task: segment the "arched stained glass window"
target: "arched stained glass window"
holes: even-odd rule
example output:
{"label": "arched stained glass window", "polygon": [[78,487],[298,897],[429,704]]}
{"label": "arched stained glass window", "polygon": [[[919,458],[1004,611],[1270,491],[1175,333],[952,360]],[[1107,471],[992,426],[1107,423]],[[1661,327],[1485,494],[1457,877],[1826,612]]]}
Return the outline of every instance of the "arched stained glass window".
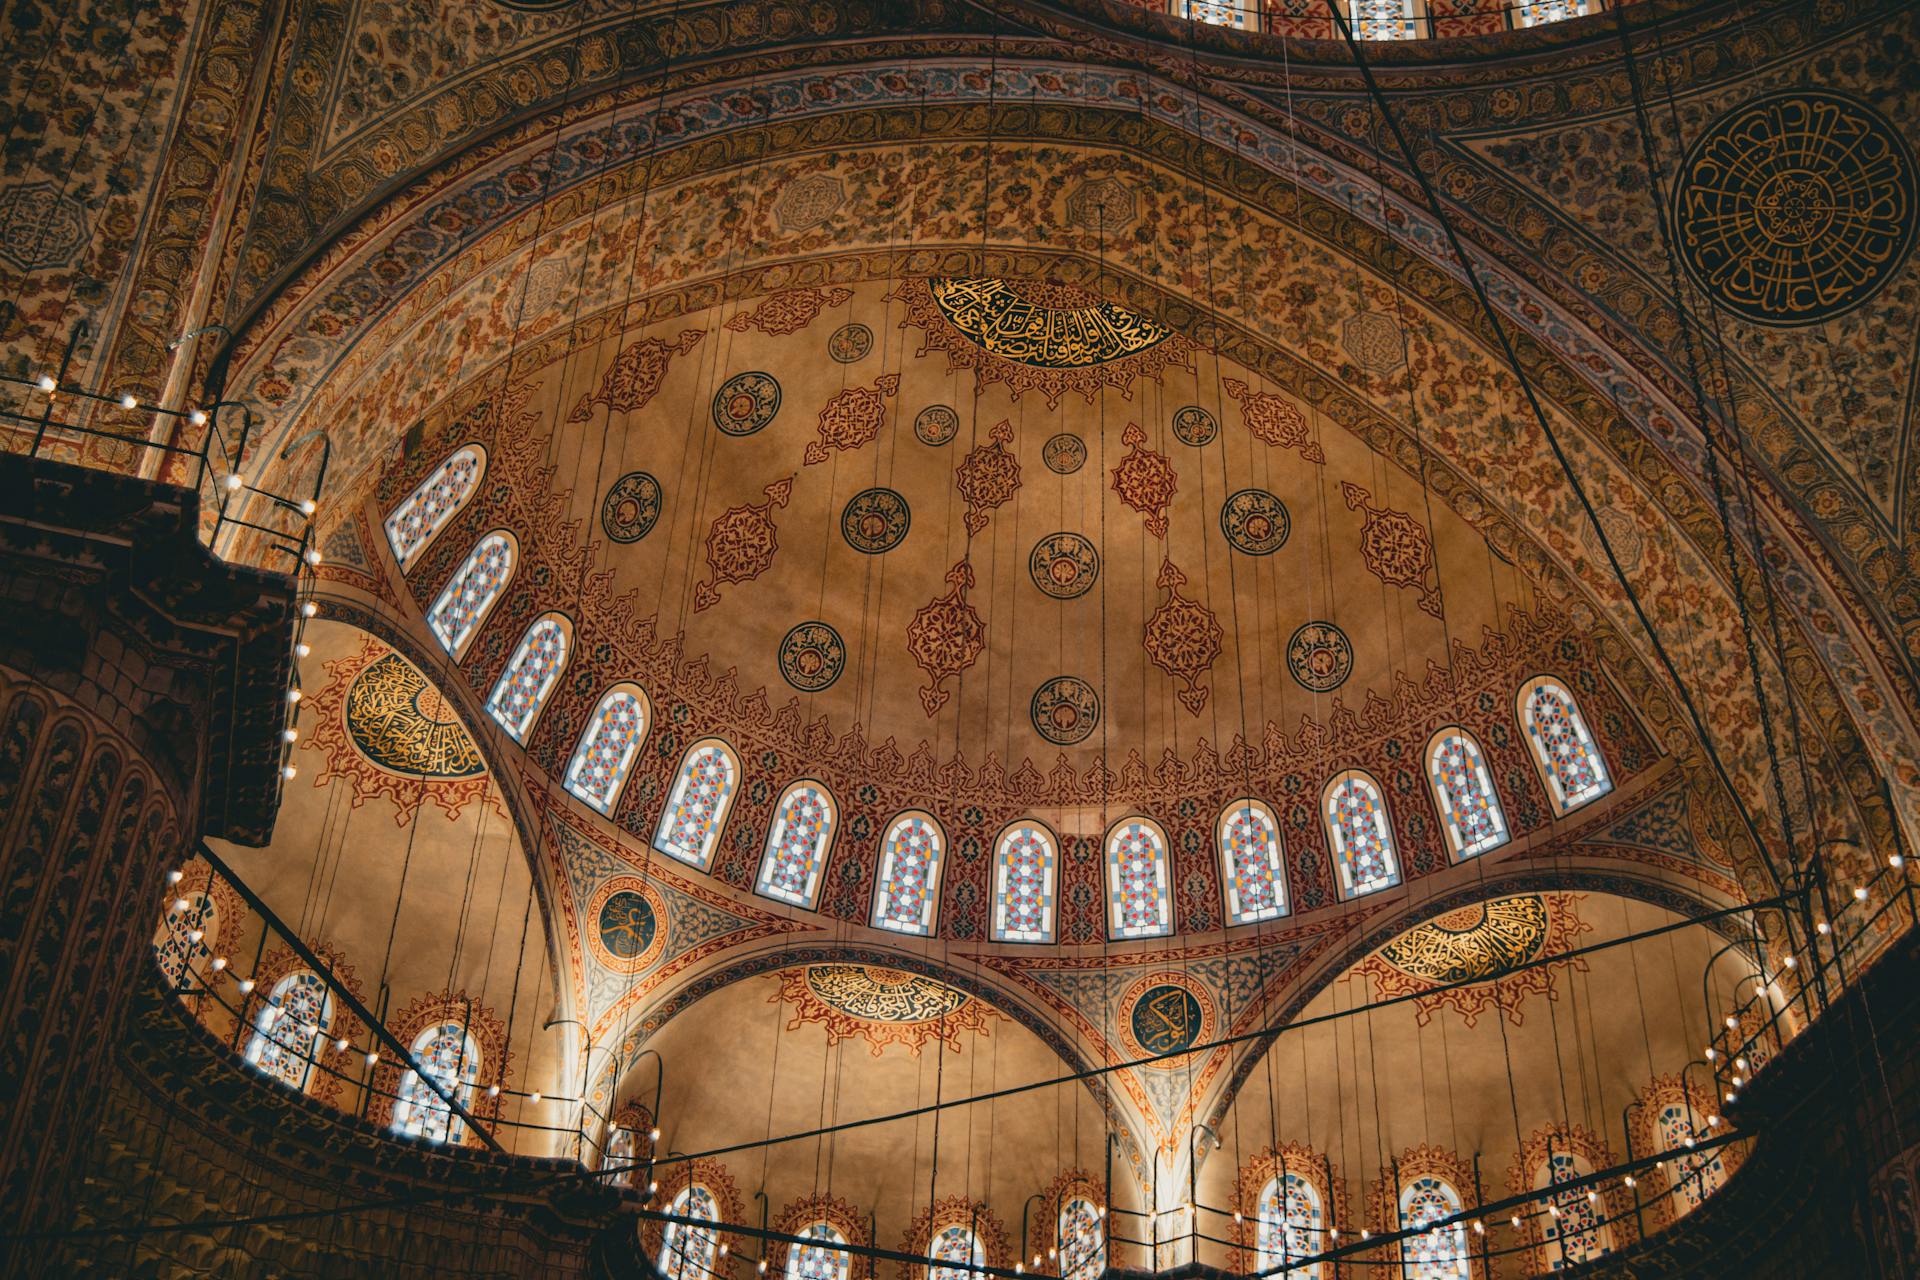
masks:
{"label": "arched stained glass window", "polygon": [[[190,976],[198,964],[210,956],[210,944],[216,937],[219,923],[217,907],[208,895],[196,893],[182,896],[170,901],[154,943],[155,959],[169,987],[178,990],[195,990],[198,986]],[[178,901],[186,901],[186,908],[176,909]]]}
{"label": "arched stained glass window", "polygon": [[882,857],[872,923],[876,927],[922,936],[933,933],[945,843],[940,826],[929,814],[909,811],[895,819],[882,842]]}
{"label": "arched stained glass window", "polygon": [[1465,729],[1455,726],[1441,729],[1430,741],[1427,757],[1428,778],[1447,833],[1452,857],[1457,860],[1474,856],[1505,843],[1509,836],[1504,816],[1479,744]]}
{"label": "arched stained glass window", "polygon": [[835,832],[837,809],[831,793],[818,781],[806,780],[790,785],[777,803],[756,888],[759,894],[811,910],[816,904],[820,878]]}
{"label": "arched stained glass window", "polygon": [[[669,1221],[663,1233],[661,1250],[656,1262],[657,1268],[667,1280],[706,1280],[713,1275],[718,1253],[718,1234],[712,1227]],[[669,1213],[708,1222],[718,1221],[715,1196],[706,1186],[692,1183],[677,1194],[669,1207]]]}
{"label": "arched stained glass window", "polygon": [[[1311,1182],[1295,1173],[1287,1173],[1284,1178],[1285,1194],[1283,1203],[1281,1177],[1272,1178],[1262,1190],[1259,1203],[1256,1241],[1261,1271],[1281,1267],[1300,1259],[1316,1255],[1326,1249],[1324,1211],[1319,1193]],[[1284,1273],[1289,1277],[1299,1276],[1301,1280],[1320,1280],[1322,1273],[1319,1263],[1295,1268]]]}
{"label": "arched stained glass window", "polygon": [[489,696],[486,710],[517,742],[525,743],[532,726],[551,693],[569,656],[571,625],[562,614],[543,614],[528,628]]}
{"label": "arched stained glass window", "polygon": [[1416,34],[1413,18],[1412,0],[1349,0],[1349,13],[1355,38],[1366,40],[1389,40],[1412,39]]}
{"label": "arched stained glass window", "polygon": [[610,1186],[629,1187],[633,1185],[633,1167],[637,1162],[637,1155],[639,1148],[639,1137],[633,1127],[617,1124],[610,1131],[603,1158],[604,1168],[621,1170],[608,1176],[605,1180]]}
{"label": "arched stained glass window", "polygon": [[[1549,1270],[1558,1271],[1577,1263],[1598,1259],[1611,1251],[1610,1229],[1604,1221],[1600,1205],[1579,1187],[1553,1191],[1548,1200],[1559,1212],[1541,1215],[1536,1220],[1540,1227]],[[1577,1180],[1594,1173],[1589,1163],[1571,1152],[1555,1151],[1541,1165],[1534,1184],[1536,1190]]]}
{"label": "arched stained glass window", "polygon": [[1115,824],[1108,836],[1106,846],[1110,936],[1120,940],[1165,936],[1171,932],[1172,917],[1167,837],[1157,823],[1144,818],[1129,818]]}
{"label": "arched stained glass window", "polygon": [[602,814],[612,813],[649,726],[649,704],[645,693],[635,684],[619,684],[607,692],[598,704],[566,769],[565,789]]}
{"label": "arched stained glass window", "polygon": [[464,656],[465,650],[512,577],[517,557],[517,540],[506,530],[497,530],[484,536],[444,587],[427,615],[429,627],[444,649],[457,660]]}
{"label": "arched stained glass window", "polygon": [[934,1237],[929,1256],[942,1262],[961,1265],[936,1265],[928,1269],[927,1280],[977,1280],[977,1273],[966,1269],[967,1264],[977,1267],[986,1266],[986,1255],[983,1243],[969,1227],[962,1223],[945,1227]]}
{"label": "arched stained glass window", "polygon": [[279,980],[253,1018],[253,1030],[245,1050],[245,1059],[273,1078],[303,1092],[311,1076],[316,1055],[329,1034],[332,1010],[331,995],[324,982],[313,971],[302,969],[288,974]]}
{"label": "arched stained glass window", "polygon": [[1537,677],[1523,686],[1518,697],[1519,717],[1557,813],[1562,815],[1609,792],[1613,787],[1605,764],[1566,685],[1551,677]]}
{"label": "arched stained glass window", "polygon": [[1096,1205],[1083,1196],[1066,1199],[1059,1211],[1057,1225],[1057,1245],[1060,1280],[1096,1280],[1107,1268],[1107,1250],[1102,1217]]}
{"label": "arched stained glass window", "polygon": [[[445,1022],[428,1027],[417,1035],[409,1049],[412,1057],[443,1091],[454,1097],[463,1108],[470,1108],[481,1067],[479,1048],[459,1023]],[[409,1067],[405,1073],[396,1092],[391,1130],[437,1142],[458,1141],[464,1136],[464,1126],[418,1072]]]}
{"label": "arched stained glass window", "polygon": [[1285,914],[1287,909],[1280,840],[1277,824],[1270,809],[1258,800],[1242,799],[1231,804],[1220,814],[1217,835],[1222,861],[1222,877],[1228,921],[1233,924],[1247,924],[1273,919]]}
{"label": "arched stained glass window", "polygon": [[817,1221],[794,1233],[815,1242],[789,1247],[785,1280],[848,1280],[851,1268],[851,1254],[833,1246],[846,1246],[846,1237],[829,1222]]}
{"label": "arched stained glass window", "polygon": [[1175,11],[1179,17],[1214,25],[1226,26],[1243,30],[1257,27],[1258,9],[1256,0],[1176,0]]}
{"label": "arched stained glass window", "polygon": [[1006,827],[997,843],[995,857],[992,937],[994,941],[1045,943],[1053,942],[1057,873],[1056,845],[1050,830],[1035,821],[1018,821]]}
{"label": "arched stained glass window", "polygon": [[1461,1222],[1429,1228],[1433,1224],[1462,1212],[1461,1198],[1452,1186],[1438,1177],[1427,1175],[1412,1179],[1402,1190],[1399,1209],[1402,1229],[1416,1233],[1405,1237],[1401,1244],[1406,1280],[1472,1280],[1465,1229]]}
{"label": "arched stained glass window", "polygon": [[697,741],[684,755],[674,785],[660,819],[653,844],[661,851],[702,871],[708,869],[737,791],[740,769],[732,749],[716,738]]}
{"label": "arched stained glass window", "polygon": [[1399,881],[1393,838],[1384,799],[1377,784],[1363,771],[1348,771],[1331,780],[1324,793],[1323,808],[1342,897],[1355,897],[1390,887]]}
{"label": "arched stained glass window", "polygon": [[1723,1183],[1726,1169],[1717,1149],[1702,1153],[1690,1153],[1690,1147],[1706,1130],[1705,1122],[1684,1099],[1664,1103],[1656,1117],[1656,1132],[1663,1151],[1689,1150],[1689,1153],[1670,1158],[1667,1165],[1676,1216],[1696,1208]]}
{"label": "arched stained glass window", "polygon": [[473,496],[486,467],[486,453],[480,445],[470,444],[454,452],[411,493],[385,520],[385,529],[392,551],[403,572],[410,569],[438,533]]}
{"label": "arched stained glass window", "polygon": [[1530,27],[1586,15],[1594,11],[1588,0],[1546,0],[1542,3],[1521,5],[1515,12],[1517,26]]}

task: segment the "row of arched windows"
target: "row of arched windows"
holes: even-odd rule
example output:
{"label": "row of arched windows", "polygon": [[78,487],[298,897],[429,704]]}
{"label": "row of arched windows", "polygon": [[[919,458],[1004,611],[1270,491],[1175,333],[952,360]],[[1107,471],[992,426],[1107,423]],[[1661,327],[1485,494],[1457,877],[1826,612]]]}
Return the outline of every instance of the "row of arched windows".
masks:
{"label": "row of arched windows", "polygon": [[[1612,789],[1608,770],[1564,680],[1540,675],[1520,688],[1515,709],[1555,810],[1563,815]],[[1341,898],[1357,898],[1401,883],[1401,865],[1385,794],[1373,776],[1358,769],[1341,772],[1323,787],[1320,806]],[[1427,777],[1453,859],[1471,858],[1506,843],[1511,833],[1481,745],[1463,726],[1448,726],[1432,735],[1425,754]],[[1172,932],[1169,848],[1164,830],[1149,818],[1133,816],[1114,824],[1104,841],[1109,935],[1116,940],[1155,938]],[[1052,942],[1060,860],[1056,836],[1039,820],[1023,819],[1004,828],[995,848],[991,930],[996,942]],[[837,821],[836,802],[822,783],[805,779],[790,786],[777,803],[755,887],[761,895],[812,910]],[[1288,912],[1282,841],[1273,811],[1248,797],[1226,806],[1216,824],[1228,923],[1241,925],[1270,920]],[[739,760],[725,742],[707,738],[687,750],[653,838],[658,850],[706,871],[741,779]],[[914,936],[934,933],[945,836],[933,816],[916,810],[896,817],[883,838],[871,925]],[[565,768],[563,786],[602,815],[611,814],[648,731],[652,709],[644,689],[624,681],[603,693]],[[563,614],[547,613],[531,622],[486,700],[486,711],[514,740],[524,743],[571,656],[572,624]],[[429,626],[457,660],[512,576],[518,547],[511,532],[496,530],[482,537],[428,612]],[[403,566],[412,562],[477,487],[486,460],[478,445],[456,450],[387,520],[388,537]]]}

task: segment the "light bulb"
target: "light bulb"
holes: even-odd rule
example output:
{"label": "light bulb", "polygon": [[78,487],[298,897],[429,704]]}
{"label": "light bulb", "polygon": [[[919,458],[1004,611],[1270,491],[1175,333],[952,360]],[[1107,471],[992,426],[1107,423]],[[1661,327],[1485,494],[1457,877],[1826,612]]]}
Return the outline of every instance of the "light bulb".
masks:
{"label": "light bulb", "polygon": [[365,1056],[367,1066],[372,1067],[377,1066],[379,1059],[379,1055],[377,1051],[369,1051]]}
{"label": "light bulb", "polygon": [[335,1048],[337,1052],[345,1054],[350,1048],[350,1042],[346,1037],[341,1037],[335,1040]]}
{"label": "light bulb", "polygon": [[1049,1247],[1047,1251],[1047,1255],[1049,1259],[1053,1259],[1057,1258],[1057,1249],[1053,1247]]}
{"label": "light bulb", "polygon": [[1624,1185],[1629,1189],[1637,1187],[1637,1180],[1631,1175],[1624,1176]]}
{"label": "light bulb", "polygon": [[225,969],[227,965],[226,957],[218,956],[211,961],[211,967],[214,972],[219,972]]}
{"label": "light bulb", "polygon": [[241,980],[238,984],[238,988],[241,994],[245,995],[250,993],[254,990],[256,985],[252,979],[248,978]]}
{"label": "light bulb", "polygon": [[1743,1056],[1736,1058],[1735,1063],[1736,1069],[1742,1072],[1746,1071],[1748,1066],[1747,1059]]}
{"label": "light bulb", "polygon": [[189,417],[190,422],[194,425],[204,425],[207,421],[207,415],[203,410],[195,409],[190,412]]}
{"label": "light bulb", "polygon": [[1518,1229],[1522,1225],[1520,1217],[1516,1214],[1510,1218],[1510,1222],[1513,1228]]}
{"label": "light bulb", "polygon": [[1547,1207],[1550,1216],[1557,1219],[1561,1216],[1561,1212],[1558,1206],[1550,1203]]}
{"label": "light bulb", "polygon": [[312,516],[317,509],[316,504],[312,499],[307,499],[300,502],[299,507],[303,515]]}
{"label": "light bulb", "polygon": [[301,658],[305,658],[311,655],[311,647],[306,642],[296,644],[295,649],[296,655]]}
{"label": "light bulb", "polygon": [[489,1098],[498,1098],[500,1091],[500,1086],[497,1083],[488,1085],[486,1093]]}
{"label": "light bulb", "polygon": [[1732,1083],[1736,1090],[1744,1085],[1744,1078],[1740,1075],[1734,1075]]}
{"label": "light bulb", "polygon": [[225,481],[226,486],[229,490],[237,491],[243,487],[244,483],[242,476],[239,473],[235,472],[227,475]]}
{"label": "light bulb", "polygon": [[729,1243],[722,1241],[718,1248],[719,1256],[724,1257],[729,1253]]}
{"label": "light bulb", "polygon": [[37,384],[40,389],[45,392],[53,392],[57,385],[55,380],[51,375],[43,374],[37,379]]}
{"label": "light bulb", "polygon": [[1241,1224],[1245,1221],[1242,1212],[1236,1211],[1233,1216],[1233,1219],[1236,1224]]}
{"label": "light bulb", "polygon": [[535,1091],[529,1095],[529,1101],[534,1104],[539,1104],[542,1100],[542,1095],[539,1091]]}
{"label": "light bulb", "polygon": [[126,393],[119,399],[120,406],[124,409],[132,410],[138,407],[138,400],[132,393]]}
{"label": "light bulb", "polygon": [[316,603],[312,601],[307,601],[301,605],[301,613],[303,617],[311,618],[317,615],[318,607]]}
{"label": "light bulb", "polygon": [[1731,1015],[1727,1015],[1724,1019],[1724,1023],[1729,1030],[1733,1029],[1738,1025],[1735,1017]]}
{"label": "light bulb", "polygon": [[169,885],[178,884],[184,877],[184,871],[178,869],[174,869],[167,873],[166,880]]}
{"label": "light bulb", "polygon": [[283,779],[290,781],[294,779],[297,775],[297,767],[292,765],[287,765],[282,770]]}
{"label": "light bulb", "polygon": [[1716,1127],[1720,1125],[1721,1121],[1721,1117],[1717,1115],[1709,1115],[1708,1122],[1710,1127]]}
{"label": "light bulb", "polygon": [[1024,1264],[1017,1261],[1014,1270],[1016,1275],[1024,1275]]}
{"label": "light bulb", "polygon": [[657,1193],[659,1185],[656,1181],[650,1181],[648,1184],[648,1192],[650,1196]]}
{"label": "light bulb", "polygon": [[657,1142],[661,1136],[661,1131],[658,1127],[654,1127],[649,1132],[648,1136],[650,1141]]}
{"label": "light bulb", "polygon": [[322,554],[317,548],[309,548],[305,554],[305,559],[309,565],[318,566],[322,561]]}
{"label": "light bulb", "polygon": [[1369,1229],[1363,1229],[1361,1233],[1361,1238],[1364,1240],[1370,1240],[1371,1234]]}
{"label": "light bulb", "polygon": [[1587,1198],[1590,1202],[1597,1202],[1599,1198],[1597,1191],[1590,1189],[1586,1192]]}
{"label": "light bulb", "polygon": [[186,912],[190,905],[186,898],[182,897],[175,899],[172,905],[172,911],[176,913]]}
{"label": "light bulb", "polygon": [[1482,1235],[1486,1232],[1482,1221],[1476,1219],[1471,1223],[1473,1231],[1477,1235]]}
{"label": "light bulb", "polygon": [[1889,866],[1895,869],[1900,869],[1904,864],[1904,859],[1901,854],[1895,853],[1888,858]]}
{"label": "light bulb", "polygon": [[1823,920],[1818,923],[1816,927],[1818,933],[1824,936],[1829,934],[1831,930],[1830,924]]}
{"label": "light bulb", "polygon": [[283,731],[283,739],[285,742],[292,743],[296,741],[298,737],[298,730],[294,727],[289,727]]}
{"label": "light bulb", "polygon": [[761,1259],[756,1266],[756,1271],[762,1275],[766,1274],[767,1268],[767,1260]]}
{"label": "light bulb", "polygon": [[1790,970],[1797,967],[1797,958],[1791,954],[1787,954],[1783,959],[1783,963],[1786,968]]}
{"label": "light bulb", "polygon": [[298,688],[294,688],[287,691],[286,700],[290,703],[298,703],[301,699],[302,693]]}
{"label": "light bulb", "polygon": [[1704,1051],[1705,1058],[1708,1062],[1712,1062],[1716,1060],[1717,1052],[1713,1046],[1707,1046]]}
{"label": "light bulb", "polygon": [[1853,891],[1853,895],[1856,900],[1864,902],[1868,896],[1868,890],[1863,886],[1856,886]]}

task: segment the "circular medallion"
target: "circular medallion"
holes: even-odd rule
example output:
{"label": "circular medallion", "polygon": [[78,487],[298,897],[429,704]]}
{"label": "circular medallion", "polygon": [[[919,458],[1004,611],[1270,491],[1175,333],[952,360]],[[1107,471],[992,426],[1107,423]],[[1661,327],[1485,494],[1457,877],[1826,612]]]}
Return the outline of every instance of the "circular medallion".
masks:
{"label": "circular medallion", "polygon": [[1085,681],[1069,676],[1058,676],[1043,683],[1035,692],[1030,707],[1030,716],[1036,730],[1045,740],[1057,745],[1073,745],[1086,739],[1099,724],[1100,708],[1098,696]]}
{"label": "circular medallion", "polygon": [[869,353],[873,343],[873,333],[868,326],[856,322],[843,325],[830,336],[827,343],[828,353],[832,359],[843,364],[857,361]]}
{"label": "circular medallion", "polygon": [[1058,474],[1066,475],[1076,472],[1085,464],[1088,456],[1087,447],[1081,438],[1070,433],[1060,433],[1049,438],[1043,446],[1043,460],[1048,468]]}
{"label": "circular medallion", "polygon": [[1805,325],[1843,314],[1872,296],[1899,271],[1917,233],[1914,157],[1897,129],[1869,107],[1839,94],[1797,89],[1755,99],[1713,120],[1690,149],[1675,183],[1672,213],[1676,244],[1686,268],[1703,289],[1740,316],[1763,325]]}
{"label": "circular medallion", "polygon": [[954,409],[945,405],[931,405],[922,410],[914,421],[914,433],[921,442],[934,447],[942,446],[952,441],[957,433],[959,422],[958,416]]}
{"label": "circular medallion", "polygon": [[1188,405],[1177,410],[1172,417],[1172,430],[1177,439],[1188,446],[1199,447],[1210,443],[1218,433],[1218,424],[1212,413],[1197,405]]}
{"label": "circular medallion", "polygon": [[831,626],[818,620],[797,624],[784,637],[777,655],[781,672],[790,685],[805,692],[821,691],[835,683],[845,668],[845,649],[840,636]]}
{"label": "circular medallion", "polygon": [[655,891],[643,880],[634,876],[617,876],[600,886],[589,903],[586,919],[592,923],[589,938],[595,958],[607,967],[626,973],[635,973],[655,963],[665,945],[664,908]]}
{"label": "circular medallion", "polygon": [[781,384],[770,374],[759,371],[749,371],[734,375],[726,381],[715,395],[712,406],[712,418],[715,426],[730,437],[751,435],[768,425],[778,411],[781,401]]}
{"label": "circular medallion", "polygon": [[892,489],[876,486],[852,496],[843,511],[841,524],[844,540],[856,550],[868,554],[880,554],[897,547],[907,535],[910,525],[910,508],[904,497]]}
{"label": "circular medallion", "polygon": [[1351,645],[1343,631],[1332,623],[1315,621],[1302,625],[1290,637],[1287,648],[1288,666],[1295,680],[1304,687],[1315,692],[1331,691],[1344,683],[1351,673],[1353,658]]}
{"label": "circular medallion", "polygon": [[646,536],[654,526],[661,513],[663,502],[661,486],[655,477],[643,471],[634,471],[620,477],[607,491],[601,508],[601,525],[607,537],[615,543],[632,543]]}
{"label": "circular medallion", "polygon": [[1100,565],[1098,553],[1091,542],[1083,536],[1069,532],[1058,532],[1039,539],[1030,556],[1030,573],[1035,584],[1044,594],[1056,599],[1073,599],[1085,594],[1097,579]]}
{"label": "circular medallion", "polygon": [[1290,517],[1284,505],[1278,497],[1264,490],[1246,489],[1233,494],[1223,503],[1220,516],[1222,532],[1231,546],[1245,554],[1261,556],[1270,554],[1284,545],[1290,535]]}
{"label": "circular medallion", "polygon": [[[1180,1053],[1219,1034],[1214,1000],[1205,988],[1180,972],[1152,973],[1134,982],[1120,998],[1122,1040],[1127,1051],[1138,1057]],[[1183,1058],[1172,1058],[1146,1065],[1162,1069],[1175,1069],[1187,1065]]]}

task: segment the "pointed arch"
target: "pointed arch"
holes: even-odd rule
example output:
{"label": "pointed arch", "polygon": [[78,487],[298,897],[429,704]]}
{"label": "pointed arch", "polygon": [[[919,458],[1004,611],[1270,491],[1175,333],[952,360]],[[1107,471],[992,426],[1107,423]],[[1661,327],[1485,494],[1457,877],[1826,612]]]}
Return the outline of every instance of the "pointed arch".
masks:
{"label": "pointed arch", "polygon": [[279,978],[254,1014],[252,1031],[244,1051],[244,1059],[267,1075],[300,1092],[305,1092],[312,1077],[316,1058],[330,1036],[333,1011],[332,994],[318,974],[302,967]]}
{"label": "pointed arch", "polygon": [[514,574],[518,556],[518,541],[510,531],[498,528],[482,537],[436,598],[427,615],[429,628],[438,642],[458,662],[462,657]]}
{"label": "pointed arch", "polygon": [[654,839],[654,848],[702,871],[708,871],[738,789],[740,774],[738,757],[727,743],[715,737],[696,741],[683,755],[676,779],[658,823]]}
{"label": "pointed arch", "polygon": [[1612,791],[1613,783],[1603,757],[1564,681],[1544,674],[1522,684],[1516,699],[1518,718],[1557,816],[1562,816]]}
{"label": "pointed arch", "polygon": [[1006,825],[995,845],[991,937],[996,942],[1051,943],[1054,939],[1058,873],[1058,841],[1046,825],[1034,819],[1021,819]]}
{"label": "pointed arch", "polygon": [[923,811],[908,811],[896,817],[883,838],[880,873],[877,879],[872,926],[918,936],[931,936],[935,931],[940,882],[945,852],[945,833],[935,817]]}
{"label": "pointed arch", "polygon": [[1516,1196],[1537,1195],[1527,1219],[1527,1233],[1531,1247],[1531,1273],[1550,1273],[1615,1252],[1632,1208],[1617,1184],[1586,1188],[1553,1189],[1615,1164],[1611,1151],[1599,1137],[1583,1127],[1549,1124],[1535,1130],[1515,1157],[1510,1174],[1511,1189]]}
{"label": "pointed arch", "polygon": [[1318,1255],[1336,1243],[1346,1217],[1345,1186],[1334,1177],[1328,1157],[1300,1143],[1289,1142],[1254,1155],[1241,1170],[1236,1188],[1234,1236],[1238,1247],[1236,1268],[1243,1272],[1265,1271],[1292,1266],[1284,1274],[1307,1280],[1327,1280],[1331,1270],[1319,1263],[1301,1266],[1297,1260]]}
{"label": "pointed arch", "polygon": [[783,1234],[803,1237],[812,1243],[797,1246],[783,1241],[769,1241],[767,1259],[786,1280],[873,1280],[874,1266],[871,1255],[853,1253],[837,1246],[852,1246],[863,1250],[873,1245],[866,1215],[849,1202],[826,1194],[813,1194],[790,1203],[775,1222],[775,1230]]}
{"label": "pointed arch", "polygon": [[898,1252],[931,1259],[932,1265],[907,1265],[902,1268],[903,1280],[978,1280],[978,1273],[964,1268],[969,1264],[973,1267],[1006,1267],[1014,1260],[1008,1257],[1007,1233],[985,1204],[959,1195],[940,1198],[916,1215]]}
{"label": "pointed arch", "polygon": [[688,1162],[674,1162],[662,1170],[657,1203],[664,1204],[670,1212],[703,1220],[703,1224],[646,1222],[640,1227],[643,1245],[666,1280],[721,1280],[729,1272],[722,1248],[732,1249],[740,1242],[724,1225],[744,1221],[745,1209],[738,1187],[725,1165],[714,1159],[699,1159]]}
{"label": "pointed arch", "polygon": [[184,993],[194,990],[196,970],[211,957],[211,944],[217,937],[221,922],[219,909],[211,892],[193,892],[180,895],[170,902],[152,944],[155,960],[169,988]]}
{"label": "pointed arch", "polygon": [[1129,817],[1116,822],[1108,833],[1105,846],[1109,912],[1109,936],[1118,941],[1167,936],[1173,931],[1168,844],[1164,829],[1148,817]]}
{"label": "pointed arch", "polygon": [[624,682],[611,687],[596,706],[570,760],[563,779],[567,791],[603,815],[612,813],[650,726],[650,703],[646,693],[638,684]]}
{"label": "pointed arch", "polygon": [[560,613],[548,613],[536,619],[528,628],[488,697],[486,711],[514,740],[524,745],[570,656],[572,622]]}
{"label": "pointed arch", "polygon": [[385,518],[384,527],[391,550],[403,573],[409,571],[443,528],[474,497],[488,462],[485,447],[473,442],[454,451]]}
{"label": "pointed arch", "polygon": [[1723,1145],[1703,1152],[1693,1150],[1701,1138],[1721,1135],[1724,1124],[1709,1094],[1689,1085],[1681,1075],[1662,1075],[1649,1082],[1630,1112],[1634,1123],[1634,1154],[1642,1156],[1676,1152],[1648,1175],[1655,1225],[1665,1225],[1696,1209],[1726,1181],[1742,1160],[1740,1144]]}
{"label": "pointed arch", "polygon": [[811,910],[816,906],[821,875],[837,830],[838,808],[830,790],[819,780],[804,779],[791,784],[777,801],[755,890],[763,896]]}
{"label": "pointed arch", "polygon": [[1429,741],[1426,754],[1427,777],[1447,835],[1450,854],[1455,862],[1473,857],[1506,843],[1510,836],[1504,813],[1481,747],[1472,734],[1461,726],[1451,725],[1438,730]]}
{"label": "pointed arch", "polygon": [[1120,1260],[1106,1233],[1108,1207],[1101,1183],[1077,1167],[1061,1173],[1043,1194],[1043,1221],[1052,1225],[1051,1245],[1055,1261],[1051,1269],[1063,1280],[1096,1280]]}
{"label": "pointed arch", "polygon": [[1371,775],[1361,770],[1347,770],[1329,781],[1322,794],[1322,811],[1341,898],[1350,899],[1391,887],[1401,882],[1390,818],[1382,791]]}
{"label": "pointed arch", "polygon": [[1431,1171],[1403,1179],[1398,1199],[1399,1229],[1415,1232],[1401,1241],[1400,1248],[1405,1274],[1412,1280],[1471,1280],[1471,1263],[1464,1224],[1457,1221],[1444,1225],[1434,1225],[1463,1212],[1463,1197],[1449,1179]]}
{"label": "pointed arch", "polygon": [[1261,801],[1248,797],[1233,801],[1222,810],[1215,827],[1222,865],[1222,882],[1227,919],[1230,924],[1250,924],[1279,918],[1289,912],[1279,828],[1272,810]]}
{"label": "pointed arch", "polygon": [[438,1143],[464,1141],[466,1128],[422,1077],[422,1071],[469,1111],[483,1065],[479,1045],[460,1022],[439,1021],[421,1030],[409,1045],[410,1054],[422,1070],[406,1069],[396,1091],[390,1128],[397,1133],[423,1138]]}

